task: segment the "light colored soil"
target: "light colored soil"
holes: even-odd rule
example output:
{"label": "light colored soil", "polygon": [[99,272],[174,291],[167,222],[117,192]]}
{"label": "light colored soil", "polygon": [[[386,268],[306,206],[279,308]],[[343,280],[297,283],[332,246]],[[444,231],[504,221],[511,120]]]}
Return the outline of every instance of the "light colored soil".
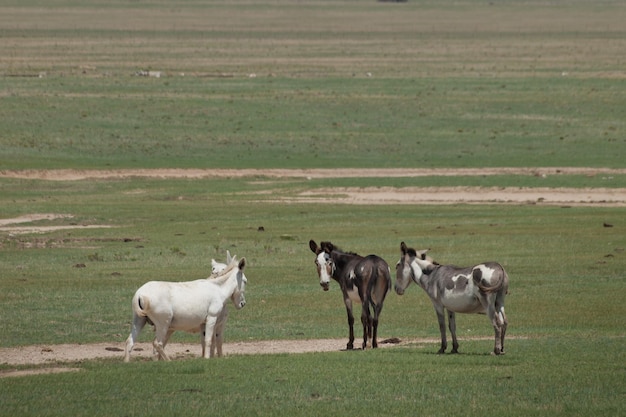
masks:
{"label": "light colored soil", "polygon": [[[348,204],[432,204],[487,203],[612,206],[626,206],[626,188],[520,188],[510,187],[496,188],[474,187],[406,187],[402,188],[380,187],[347,188],[343,187],[333,187],[304,192],[294,198],[280,200],[288,202],[309,202],[313,203],[328,202]],[[211,169],[150,169],[106,170],[44,170],[0,171],[0,177],[64,181],[142,177],[159,178],[187,178],[191,179],[216,178],[268,177],[273,178],[334,178],[456,176],[524,175],[544,177],[552,175],[580,175],[595,176],[600,175],[608,180],[614,175],[626,174],[626,169],[580,168],[561,167],[563,168],[495,168],[473,169],[293,169]],[[26,228],[12,226],[14,233],[19,233]],[[91,225],[90,227],[108,227]]]}
{"label": "light colored soil", "polygon": [[81,225],[73,224],[69,225],[47,226],[40,225],[36,226],[28,225],[22,225],[20,224],[46,220],[52,220],[70,218],[74,216],[67,214],[43,213],[38,213],[34,214],[28,214],[13,218],[0,219],[0,231],[7,232],[11,235],[27,234],[32,233],[43,233],[61,230],[72,229],[78,229],[109,228],[114,227],[109,225]]}
{"label": "light colored soil", "polygon": [[607,175],[626,174],[626,169],[556,167],[552,168],[525,168],[507,168],[453,169],[449,168],[433,169],[360,169],[356,168],[334,169],[135,169],[113,170],[74,170],[70,169],[48,170],[8,170],[0,171],[0,177],[9,178],[34,179],[56,181],[70,181],[77,180],[140,177],[159,178],[235,178],[260,176],[278,178],[331,178],[398,177],[453,176],[527,175],[538,176],[558,175],[562,174],[573,175]]}
{"label": "light colored soil", "polygon": [[[117,342],[113,343],[77,344],[43,345],[33,345],[14,348],[0,348],[0,363],[11,365],[40,365],[89,360],[100,358],[116,358],[123,359],[125,342]],[[265,354],[321,352],[339,351],[345,348],[348,339],[317,339],[315,340],[278,340],[225,343],[223,347],[224,355],[242,355]],[[169,343],[165,350],[171,358],[199,357],[201,353],[201,344],[197,343]],[[139,358],[152,358],[152,343],[137,343],[131,355],[131,360]],[[436,339],[422,339],[420,343],[432,342],[437,343]],[[391,346],[397,343],[382,343],[380,347]]]}
{"label": "light colored soil", "polygon": [[571,188],[522,188],[500,187],[496,188],[480,187],[406,187],[402,188],[382,187],[365,187],[359,188],[335,187],[303,192],[298,196],[286,201],[316,203],[329,202],[347,204],[460,204],[533,204],[579,206],[626,206],[626,189],[600,188],[596,189],[586,188],[575,189]]}

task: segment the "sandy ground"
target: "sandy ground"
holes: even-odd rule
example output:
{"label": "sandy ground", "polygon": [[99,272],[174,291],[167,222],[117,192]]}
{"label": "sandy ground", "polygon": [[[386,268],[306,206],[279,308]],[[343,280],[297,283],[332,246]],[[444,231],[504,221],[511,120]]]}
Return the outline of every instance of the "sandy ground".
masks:
{"label": "sandy ground", "polygon": [[581,188],[577,189],[569,188],[475,187],[405,187],[401,188],[383,187],[365,187],[361,188],[336,187],[303,192],[298,196],[284,201],[319,203],[331,201],[335,204],[362,204],[366,205],[377,204],[525,204],[559,205],[564,206],[606,206],[621,207],[626,206],[626,189],[620,188]]}
{"label": "sandy ground", "polygon": [[[312,203],[329,202],[347,204],[479,204],[489,203],[612,206],[626,206],[626,188],[534,188],[512,187],[491,188],[479,187],[403,187],[402,188],[382,187],[371,187],[357,188],[335,187],[306,191],[295,197],[281,200],[287,202]],[[351,178],[452,176],[525,175],[543,177],[554,175],[580,175],[595,176],[600,175],[608,181],[612,175],[626,174],[626,169],[578,168],[560,167],[562,168],[495,168],[473,169],[270,169],[263,170],[255,169],[159,169],[97,170],[42,170],[0,171],[0,177],[57,181],[143,177],[158,178],[187,178],[191,179],[214,178],[268,177],[273,178]],[[17,232],[29,230],[23,227],[9,226],[0,222],[0,230]],[[91,225],[87,227],[108,227]]]}
{"label": "sandy ground", "polygon": [[[351,204],[449,204],[470,203],[580,205],[603,206],[626,206],[626,189],[605,188],[593,189],[441,187],[416,187],[396,188],[386,187],[344,188],[336,187],[304,192],[297,196],[283,201],[302,202],[328,202]],[[256,177],[327,178],[374,177],[467,176],[479,176],[508,174],[542,176],[568,174],[609,176],[626,173],[626,169],[619,170],[587,168],[492,168],[482,169],[379,169],[235,170],[182,170],[178,169],[98,171],[61,170],[47,171],[0,171],[0,177],[57,181],[139,177],[166,178]],[[15,348],[0,348],[0,363],[12,366],[25,365],[50,365],[77,362],[99,358],[123,358],[124,342],[91,344],[34,345]],[[224,345],[224,355],[294,353],[337,351],[344,349],[346,340],[340,339],[295,340],[284,340],[229,343]],[[71,217],[71,215],[42,213],[25,215],[10,219],[0,219],[0,230],[14,234],[35,232],[42,233],[60,228],[99,227],[111,227],[106,225],[31,226],[26,224],[37,221]],[[173,343],[167,346],[167,351],[173,358],[196,357],[200,355],[200,344]],[[35,373],[68,372],[78,370],[69,366],[56,367],[46,366],[38,369],[0,372],[0,377],[28,375]],[[403,344],[436,344],[439,340],[431,339],[405,341],[394,340],[390,343],[381,343],[381,347]],[[145,343],[137,345],[133,357],[151,357],[152,345]]]}
{"label": "sandy ground", "polygon": [[[0,348],[0,364],[15,365],[41,365],[77,362],[101,358],[117,358],[123,361],[125,342],[116,342],[114,343],[77,344],[43,345],[33,345],[14,348]],[[324,352],[339,351],[345,348],[348,338],[344,339],[284,340],[257,341],[230,343],[224,343],[223,350],[225,356],[236,355]],[[201,344],[197,343],[169,343],[165,350],[172,359],[193,358],[201,357]],[[137,343],[131,355],[131,360],[139,358],[152,358],[152,343]],[[402,344],[422,344],[427,343],[438,344],[438,339],[422,339],[402,342],[398,339],[379,340],[380,348]]]}
{"label": "sandy ground", "polygon": [[48,170],[6,170],[0,171],[0,177],[8,178],[35,179],[55,181],[139,177],[162,178],[235,178],[260,176],[278,178],[323,178],[394,177],[454,176],[525,175],[542,176],[566,174],[571,175],[607,175],[626,174],[626,169],[590,168],[557,167],[551,168],[523,168],[506,168],[454,169],[447,168],[435,169],[359,169],[355,168],[335,169],[168,169],[136,169],[114,170],[74,170],[70,169]]}

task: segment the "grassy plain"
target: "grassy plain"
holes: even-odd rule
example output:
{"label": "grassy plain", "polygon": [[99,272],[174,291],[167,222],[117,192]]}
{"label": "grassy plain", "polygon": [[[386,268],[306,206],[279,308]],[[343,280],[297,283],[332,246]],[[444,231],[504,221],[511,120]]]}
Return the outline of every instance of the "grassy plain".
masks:
{"label": "grassy plain", "polygon": [[[571,166],[622,167],[626,148],[624,59],[626,10],[619,1],[577,2],[432,2],[410,1],[404,4],[353,1],[265,2],[234,1],[230,2],[94,1],[76,3],[64,0],[43,3],[28,1],[4,4],[0,18],[0,77],[2,133],[0,169],[50,168],[215,167],[394,167]],[[160,72],[160,78],[137,76],[141,71]]]}
{"label": "grassy plain", "polygon": [[[56,182],[0,178],[1,218],[34,213],[55,213],[75,216],[33,225],[107,225],[113,228],[64,230],[41,234],[0,233],[0,346],[121,341],[128,335],[130,315],[129,301],[135,289],[149,279],[185,280],[207,276],[211,257],[223,258],[226,249],[250,260],[248,306],[231,314],[226,336],[228,341],[346,337],[345,313],[336,287],[324,294],[318,286],[308,239],[329,239],[348,250],[380,254],[394,267],[401,239],[415,247],[430,247],[437,261],[461,264],[493,258],[504,264],[512,279],[507,305],[511,337],[504,358],[490,357],[491,341],[469,339],[493,333],[484,316],[458,317],[462,355],[435,356],[436,346],[414,346],[362,352],[231,357],[213,361],[186,360],[170,363],[97,361],[71,364],[81,372],[0,380],[0,415],[342,415],[368,412],[379,415],[622,415],[625,406],[624,275],[626,268],[625,208],[545,207],[539,205],[363,206],[277,203],[276,197],[327,185],[332,181],[258,178],[200,180],[128,179]],[[626,153],[624,60],[626,8],[622,2],[430,1],[399,4],[353,1],[212,2],[25,0],[0,5],[0,169],[209,167],[213,168],[572,166],[623,168]],[[564,175],[545,178],[518,176],[400,179],[342,179],[331,184],[346,186],[469,185],[508,186],[625,187],[625,175],[587,177]],[[432,307],[420,289],[412,287],[402,298],[390,293],[381,320],[382,337],[436,337],[438,332]],[[159,78],[136,75],[147,70],[162,72]],[[180,334],[173,341],[198,339]]]}
{"label": "grassy plain", "polygon": [[[3,236],[0,254],[3,325],[0,334],[3,346],[124,341],[130,327],[129,301],[136,288],[149,279],[183,280],[207,276],[211,257],[223,258],[226,249],[249,260],[248,306],[231,314],[226,340],[339,338],[338,349],[344,346],[347,331],[344,310],[336,286],[328,294],[320,290],[307,240],[331,239],[347,249],[381,254],[393,267],[401,239],[419,247],[429,246],[437,260],[462,264],[496,257],[508,270],[512,283],[506,306],[511,322],[505,358],[491,357],[492,341],[470,339],[493,334],[484,316],[459,316],[458,325],[462,355],[436,356],[437,344],[391,348],[367,352],[235,357],[215,361],[183,360],[165,365],[137,360],[128,366],[117,361],[100,361],[62,365],[82,368],[79,373],[0,379],[3,407],[0,415],[142,415],[148,412],[165,415],[214,414],[313,415],[372,410],[381,415],[416,412],[437,416],[462,411],[466,414],[559,415],[617,414],[623,405],[624,341],[623,271],[626,264],[623,208],[512,206],[343,206],[308,204],[277,204],[271,194],[251,194],[275,189],[275,182],[256,179],[204,180],[130,180],[59,182],[3,180],[3,195],[24,212],[72,213],[75,218],[36,222],[40,225],[105,224],[115,227],[106,229],[75,229],[39,235]],[[437,337],[438,332],[432,307],[421,290],[413,286],[402,298],[390,293],[381,320],[381,337]],[[279,193],[309,186],[307,181],[279,181]],[[173,341],[197,341],[197,336],[174,334]],[[151,331],[145,331],[141,340],[150,341]]]}

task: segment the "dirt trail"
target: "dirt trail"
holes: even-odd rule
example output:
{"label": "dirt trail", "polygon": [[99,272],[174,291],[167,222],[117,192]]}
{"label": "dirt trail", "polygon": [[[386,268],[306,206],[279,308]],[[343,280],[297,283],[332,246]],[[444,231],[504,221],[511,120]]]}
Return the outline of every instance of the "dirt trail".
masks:
{"label": "dirt trail", "polygon": [[[626,188],[572,188],[472,187],[423,187],[415,186],[402,188],[384,187],[367,187],[357,188],[335,187],[306,191],[295,197],[279,199],[283,202],[314,203],[322,203],[331,202],[345,204],[439,204],[474,203],[481,204],[490,203],[607,206],[626,206]],[[0,178],[32,179],[56,181],[71,181],[93,179],[117,179],[137,177],[150,178],[186,178],[191,179],[214,178],[242,178],[246,177],[293,178],[317,179],[322,178],[352,178],[450,176],[523,175],[545,177],[552,175],[583,175],[592,176],[601,175],[609,181],[612,175],[626,174],[626,169],[588,168],[560,167],[562,168],[508,168],[452,169],[448,168],[434,169],[239,169],[138,169],[112,170],[72,170],[68,169],[44,170],[0,171]],[[20,230],[14,226],[16,234]]]}
{"label": "dirt trail", "polygon": [[533,204],[575,206],[601,206],[622,207],[626,206],[626,188],[556,188],[492,187],[405,187],[401,188],[383,187],[363,187],[359,188],[343,187],[333,187],[302,192],[298,196],[282,200],[290,202],[324,203],[365,205],[378,204],[455,204],[459,203],[470,204]]}
{"label": "dirt trail", "polygon": [[69,169],[47,170],[6,170],[0,171],[0,178],[32,179],[56,181],[71,181],[76,180],[141,177],[156,178],[228,178],[255,177],[259,176],[277,178],[337,178],[390,177],[458,176],[524,175],[538,176],[559,175],[611,175],[626,174],[626,169],[570,167],[533,168],[527,167],[511,168],[503,167],[501,168],[462,168],[458,169],[450,168],[416,168],[383,169],[379,168],[299,169],[132,169],[110,170],[79,170]]}
{"label": "dirt trail", "polygon": [[[13,348],[0,348],[0,364],[15,365],[38,365],[73,362],[103,358],[116,358],[123,359],[125,343],[120,341],[115,343],[75,344],[43,345],[32,345]],[[266,354],[323,352],[339,351],[345,348],[347,339],[315,339],[313,340],[275,340],[225,343],[223,347],[224,355],[243,355]],[[167,345],[166,351],[171,358],[199,357],[201,353],[201,347],[199,343],[171,343]],[[389,339],[386,341],[380,340],[380,347],[386,347],[400,344],[404,345],[413,344],[438,343],[438,339],[416,339],[408,341],[401,341],[397,339]],[[137,343],[130,358],[152,358],[152,343]]]}

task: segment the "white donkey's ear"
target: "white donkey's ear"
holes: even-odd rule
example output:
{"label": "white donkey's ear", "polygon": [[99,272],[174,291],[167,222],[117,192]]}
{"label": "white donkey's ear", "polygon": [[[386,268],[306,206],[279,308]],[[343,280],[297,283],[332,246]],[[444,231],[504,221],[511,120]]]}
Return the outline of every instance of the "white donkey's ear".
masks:
{"label": "white donkey's ear", "polygon": [[229,250],[227,250],[226,255],[226,264],[230,264],[233,258],[233,256],[232,258]]}

